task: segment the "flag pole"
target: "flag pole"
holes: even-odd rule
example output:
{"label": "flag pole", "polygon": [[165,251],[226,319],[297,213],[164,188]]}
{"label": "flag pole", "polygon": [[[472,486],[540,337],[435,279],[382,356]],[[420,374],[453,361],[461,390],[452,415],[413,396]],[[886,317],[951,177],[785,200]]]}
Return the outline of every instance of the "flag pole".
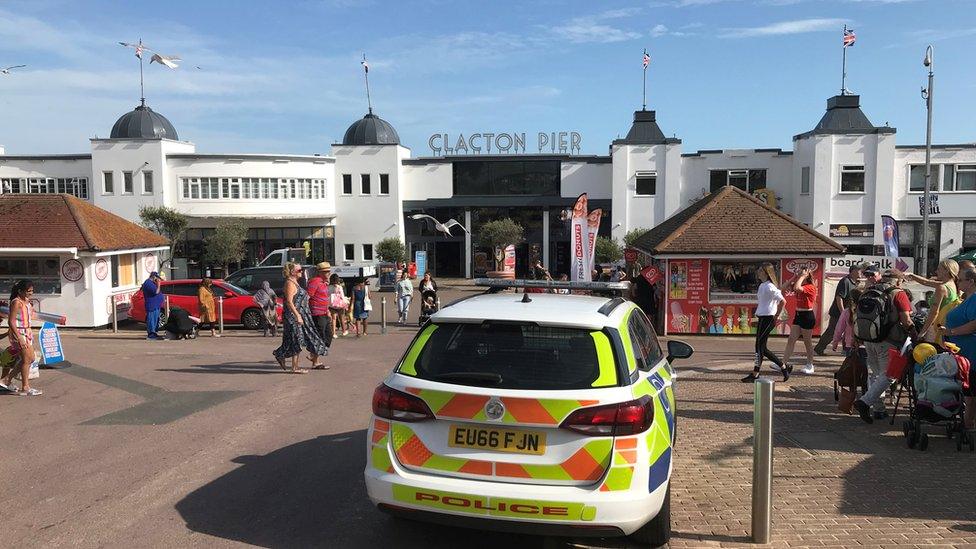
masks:
{"label": "flag pole", "polygon": [[[645,62],[643,65],[643,80],[642,103],[642,110],[646,110],[646,75],[647,65]],[[646,47],[643,52],[646,59],[647,54]]]}
{"label": "flag pole", "polygon": [[139,55],[138,55],[140,63],[140,85],[141,105],[145,107],[144,84],[143,68],[142,47],[142,42],[140,37],[139,42],[139,50],[138,48]]}
{"label": "flag pole", "polygon": [[365,85],[367,97],[368,106],[368,110],[369,114],[372,114],[372,110],[370,94],[368,80],[368,65],[367,65],[365,53],[363,53],[363,59],[362,64],[364,68],[365,78]]}
{"label": "flag pole", "polygon": [[[842,39],[842,48],[843,52],[842,59],[842,83],[840,95],[846,95],[846,54],[847,46]],[[844,26],[844,35],[846,38],[847,28],[846,23]]]}

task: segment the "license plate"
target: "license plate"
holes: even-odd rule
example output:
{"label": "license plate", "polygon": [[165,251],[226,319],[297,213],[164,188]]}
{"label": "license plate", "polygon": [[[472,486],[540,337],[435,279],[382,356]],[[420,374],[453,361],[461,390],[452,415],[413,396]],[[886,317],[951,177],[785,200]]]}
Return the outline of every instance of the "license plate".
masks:
{"label": "license plate", "polygon": [[544,432],[513,429],[476,427],[457,425],[451,425],[448,443],[450,447],[479,449],[503,452],[525,454],[540,455],[545,454],[546,436]]}

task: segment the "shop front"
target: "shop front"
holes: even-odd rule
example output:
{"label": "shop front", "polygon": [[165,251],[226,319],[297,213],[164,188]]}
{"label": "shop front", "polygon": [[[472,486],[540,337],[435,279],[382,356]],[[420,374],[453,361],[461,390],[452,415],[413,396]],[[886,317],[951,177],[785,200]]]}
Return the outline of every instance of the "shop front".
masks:
{"label": "shop front", "polygon": [[[764,263],[771,263],[786,296],[786,306],[777,320],[776,334],[788,334],[790,322],[795,311],[795,296],[790,286],[804,270],[810,271],[812,283],[823,293],[825,280],[825,258],[843,254],[844,247],[734,187],[727,187],[703,198],[642,236],[633,245],[656,275],[644,280],[653,287],[641,293],[651,295],[649,316],[657,319],[657,327],[666,334],[750,335],[756,332],[757,291],[761,282],[757,274]],[[822,311],[818,301],[815,313],[818,319],[813,333],[820,333]]]}

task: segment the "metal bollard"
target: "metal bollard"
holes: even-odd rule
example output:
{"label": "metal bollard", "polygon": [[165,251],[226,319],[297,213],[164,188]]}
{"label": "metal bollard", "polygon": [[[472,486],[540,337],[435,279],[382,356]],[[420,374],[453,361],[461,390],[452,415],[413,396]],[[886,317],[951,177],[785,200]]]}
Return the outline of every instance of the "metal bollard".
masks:
{"label": "metal bollard", "polygon": [[117,307],[114,301],[114,296],[110,295],[108,299],[111,310],[112,320],[112,325],[113,333],[118,333],[118,320],[117,316],[118,314]]}
{"label": "metal bollard", "polygon": [[773,461],[773,407],[775,380],[760,378],[754,383],[754,447],[752,507],[752,537],[754,543],[762,544],[769,543],[771,538],[772,473]]}
{"label": "metal bollard", "polygon": [[381,300],[381,334],[387,334],[387,311],[386,306],[387,300],[385,296]]}
{"label": "metal bollard", "polygon": [[224,299],[221,295],[218,299],[218,314],[219,330],[219,334],[223,335],[224,329],[224,319],[223,312],[224,312],[223,303]]}

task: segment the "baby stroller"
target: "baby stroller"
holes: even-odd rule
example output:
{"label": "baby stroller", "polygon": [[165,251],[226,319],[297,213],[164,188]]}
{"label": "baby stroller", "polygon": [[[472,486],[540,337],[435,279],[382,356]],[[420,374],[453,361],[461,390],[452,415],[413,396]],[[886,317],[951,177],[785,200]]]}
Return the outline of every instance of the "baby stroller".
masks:
{"label": "baby stroller", "polygon": [[169,334],[171,339],[196,339],[199,329],[199,320],[189,315],[187,311],[176,306],[172,307],[163,327]]}
{"label": "baby stroller", "polygon": [[936,346],[937,353],[927,358],[923,362],[910,365],[901,379],[902,389],[908,396],[908,417],[903,424],[903,430],[908,447],[926,451],[929,441],[929,431],[944,429],[946,436],[951,439],[956,436],[957,450],[962,450],[963,445],[968,445],[971,451],[976,447],[976,438],[964,429],[964,405],[963,394],[964,384],[968,385],[969,369],[969,362],[958,354],[950,352],[941,346]]}
{"label": "baby stroller", "polygon": [[431,290],[429,289],[421,292],[421,310],[418,321],[418,325],[422,326],[427,323],[431,316],[439,310],[437,294],[436,290]]}

